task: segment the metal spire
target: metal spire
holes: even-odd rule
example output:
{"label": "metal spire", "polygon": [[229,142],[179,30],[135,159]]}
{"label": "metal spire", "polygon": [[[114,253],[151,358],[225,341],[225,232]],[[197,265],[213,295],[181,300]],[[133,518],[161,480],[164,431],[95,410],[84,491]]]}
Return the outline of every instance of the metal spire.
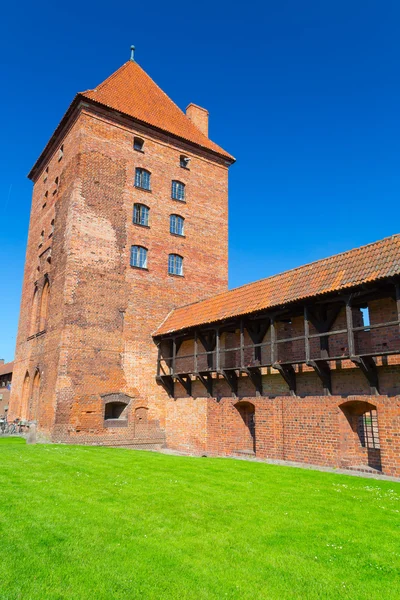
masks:
{"label": "metal spire", "polygon": [[131,54],[130,59],[133,63],[135,59],[134,58],[135,46],[133,45],[131,45]]}

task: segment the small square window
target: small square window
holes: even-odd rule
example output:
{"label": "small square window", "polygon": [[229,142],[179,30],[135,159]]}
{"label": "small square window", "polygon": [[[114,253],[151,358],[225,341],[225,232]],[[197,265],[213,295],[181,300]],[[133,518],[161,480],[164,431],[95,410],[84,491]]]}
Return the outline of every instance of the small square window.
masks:
{"label": "small square window", "polygon": [[189,166],[190,158],[184,155],[181,155],[180,158],[180,167],[187,169],[189,169]]}
{"label": "small square window", "polygon": [[144,140],[138,137],[134,137],[134,146],[133,144],[134,150],[138,151],[143,152]]}

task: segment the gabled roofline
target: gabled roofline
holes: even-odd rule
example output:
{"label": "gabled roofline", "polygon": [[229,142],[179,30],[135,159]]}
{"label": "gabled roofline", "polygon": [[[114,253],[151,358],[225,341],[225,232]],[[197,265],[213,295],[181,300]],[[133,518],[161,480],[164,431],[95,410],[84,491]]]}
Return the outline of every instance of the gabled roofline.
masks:
{"label": "gabled roofline", "polygon": [[186,144],[195,148],[224,160],[229,166],[236,162],[235,158],[229,155],[221,153],[201,145],[163,129],[131,116],[119,110],[114,109],[101,102],[88,98],[79,92],[74,98],[49,140],[28,174],[30,180],[34,181],[38,174],[42,169],[42,164],[48,161],[50,156],[56,149],[58,145],[58,140],[62,132],[66,129],[75,110],[82,105],[91,105],[101,107],[111,113],[118,113],[133,123],[137,123],[148,128],[153,131],[165,134]]}

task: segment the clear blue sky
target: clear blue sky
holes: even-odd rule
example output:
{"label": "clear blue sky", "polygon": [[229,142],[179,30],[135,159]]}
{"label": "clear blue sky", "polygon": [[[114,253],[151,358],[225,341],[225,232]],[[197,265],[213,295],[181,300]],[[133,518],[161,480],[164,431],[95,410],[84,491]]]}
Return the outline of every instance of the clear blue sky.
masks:
{"label": "clear blue sky", "polygon": [[2,275],[0,310],[1,319],[0,356],[12,360],[15,344],[31,196],[31,184],[25,177],[76,93],[95,86],[128,59],[130,43],[137,45],[136,60],[182,109],[192,101],[210,110],[210,137],[238,158],[230,173],[230,287],[236,286],[399,232],[400,211],[400,3],[396,0],[302,0],[249,1],[235,4],[226,0],[194,2],[168,1],[70,2],[22,2],[3,5],[0,44],[1,80],[0,206],[1,222],[0,266]]}

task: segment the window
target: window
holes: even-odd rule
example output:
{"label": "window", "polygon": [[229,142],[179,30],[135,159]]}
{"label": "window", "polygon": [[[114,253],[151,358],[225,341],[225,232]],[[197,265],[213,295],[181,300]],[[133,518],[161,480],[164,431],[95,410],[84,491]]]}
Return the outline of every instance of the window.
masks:
{"label": "window", "polygon": [[143,152],[144,140],[138,137],[134,137],[134,146],[133,144],[134,150],[138,151]]}
{"label": "window", "polygon": [[185,186],[186,185],[181,182],[177,181],[172,181],[172,190],[171,194],[172,198],[177,200],[184,201],[185,199]]}
{"label": "window", "polygon": [[62,144],[59,150],[58,157],[58,161],[59,163],[62,159],[64,154],[64,148]]}
{"label": "window", "polygon": [[144,226],[148,226],[149,220],[149,208],[146,206],[142,204],[136,204],[135,202],[134,206],[133,219],[133,223],[139,225]]}
{"label": "window", "polygon": [[54,218],[51,222],[51,230],[49,236],[49,238],[52,237],[52,236],[54,232]]}
{"label": "window", "polygon": [[139,268],[146,269],[147,267],[147,249],[141,246],[131,246],[131,266]]}
{"label": "window", "polygon": [[59,179],[60,178],[56,177],[54,182],[55,188],[53,192],[53,194],[54,196],[57,192],[58,191]]}
{"label": "window", "polygon": [[44,174],[43,182],[46,182],[48,177],[49,167],[46,167]]}
{"label": "window", "polygon": [[168,266],[168,273],[170,274],[183,276],[183,258],[180,256],[176,254],[171,254],[169,255]]}
{"label": "window", "polygon": [[190,158],[184,155],[181,155],[180,158],[180,167],[188,169],[189,168],[189,164]]}
{"label": "window", "polygon": [[140,189],[150,190],[150,172],[144,169],[140,168],[136,168],[135,175],[135,187],[142,188]]}
{"label": "window", "polygon": [[39,330],[43,332],[46,328],[48,313],[48,305],[49,301],[50,287],[48,279],[46,279],[43,287],[40,306],[40,319]]}
{"label": "window", "polygon": [[184,234],[184,218],[178,215],[174,214],[170,215],[170,233],[173,234],[183,236]]}
{"label": "window", "polygon": [[378,429],[377,413],[375,409],[370,411],[366,412],[358,417],[358,433],[360,441],[362,447],[365,447],[369,449],[380,449],[380,445]]}
{"label": "window", "polygon": [[126,403],[120,402],[110,402],[105,405],[105,420],[116,419],[122,418],[121,417],[123,412],[127,405]]}
{"label": "window", "polygon": [[44,230],[42,230],[40,236],[39,248],[43,245],[44,239],[44,234],[45,236]]}
{"label": "window", "polygon": [[35,287],[33,297],[32,305],[31,316],[30,330],[29,335],[34,335],[37,331],[37,319],[39,295],[38,287],[36,285]]}

